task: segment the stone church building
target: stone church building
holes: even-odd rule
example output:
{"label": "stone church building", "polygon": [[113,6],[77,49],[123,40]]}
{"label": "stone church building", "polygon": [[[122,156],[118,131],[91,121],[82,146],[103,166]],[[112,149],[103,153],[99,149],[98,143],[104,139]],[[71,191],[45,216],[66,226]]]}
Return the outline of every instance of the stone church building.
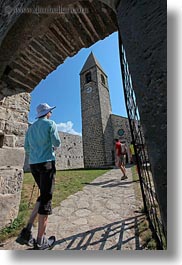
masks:
{"label": "stone church building", "polygon": [[114,139],[117,138],[125,141],[128,147],[131,141],[131,136],[129,127],[129,123],[127,118],[112,114],[112,111],[110,97],[108,82],[108,78],[106,74],[92,52],[91,52],[86,61],[80,73],[81,99],[82,123],[82,130],[84,162],[84,166],[87,168],[94,168],[105,167],[110,166],[114,164]]}

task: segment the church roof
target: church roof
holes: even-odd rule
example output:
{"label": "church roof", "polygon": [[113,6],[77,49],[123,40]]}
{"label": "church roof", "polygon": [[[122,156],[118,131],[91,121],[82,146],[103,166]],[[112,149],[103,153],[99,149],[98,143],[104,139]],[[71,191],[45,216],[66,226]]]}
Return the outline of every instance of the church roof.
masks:
{"label": "church roof", "polygon": [[94,66],[96,66],[100,68],[100,70],[102,70],[104,74],[104,71],[101,66],[99,62],[97,60],[92,52],[91,52],[86,61],[80,73],[81,74],[86,71],[93,67]]}

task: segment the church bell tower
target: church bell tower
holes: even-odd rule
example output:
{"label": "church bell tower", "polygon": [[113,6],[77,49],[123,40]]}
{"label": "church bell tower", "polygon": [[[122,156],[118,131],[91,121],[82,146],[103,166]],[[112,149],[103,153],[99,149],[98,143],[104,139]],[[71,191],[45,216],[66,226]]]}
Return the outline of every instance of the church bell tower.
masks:
{"label": "church bell tower", "polygon": [[81,102],[82,122],[82,132],[83,146],[84,164],[85,168],[99,168],[106,167],[112,164],[113,133],[111,121],[111,106],[107,76],[92,52],[91,52],[86,61],[80,73]]}

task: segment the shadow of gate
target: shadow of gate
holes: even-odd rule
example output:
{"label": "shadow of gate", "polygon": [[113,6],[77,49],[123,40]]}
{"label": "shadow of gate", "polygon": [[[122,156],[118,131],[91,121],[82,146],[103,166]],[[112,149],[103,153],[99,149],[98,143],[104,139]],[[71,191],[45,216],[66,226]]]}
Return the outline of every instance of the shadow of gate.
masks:
{"label": "shadow of gate", "polygon": [[90,230],[57,240],[54,246],[54,250],[141,250],[142,246],[141,241],[139,237],[139,225],[145,218],[145,214],[140,215],[115,222],[99,227]]}

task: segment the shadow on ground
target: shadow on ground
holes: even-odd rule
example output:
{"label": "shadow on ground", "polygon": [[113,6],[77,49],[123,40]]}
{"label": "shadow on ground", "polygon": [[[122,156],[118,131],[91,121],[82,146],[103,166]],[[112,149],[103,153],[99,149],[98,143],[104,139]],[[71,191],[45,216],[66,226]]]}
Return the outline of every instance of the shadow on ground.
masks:
{"label": "shadow on ground", "polygon": [[112,180],[104,181],[100,182],[84,183],[85,185],[96,186],[101,186],[103,188],[108,188],[108,187],[110,188],[120,186],[120,187],[125,186],[127,186],[134,183],[139,183],[139,180],[130,181],[126,180],[128,181],[121,181],[119,180],[118,182],[118,179],[114,179]]}
{"label": "shadow on ground", "polygon": [[[139,224],[144,220],[145,216],[141,213],[140,215],[115,222],[109,224],[104,226],[98,227],[88,231],[80,233],[64,238],[60,239],[55,242],[54,249],[69,250],[120,250],[125,249],[140,250],[142,249],[140,240],[139,235]],[[124,248],[126,244],[128,248]],[[131,234],[131,229],[133,231]]]}

